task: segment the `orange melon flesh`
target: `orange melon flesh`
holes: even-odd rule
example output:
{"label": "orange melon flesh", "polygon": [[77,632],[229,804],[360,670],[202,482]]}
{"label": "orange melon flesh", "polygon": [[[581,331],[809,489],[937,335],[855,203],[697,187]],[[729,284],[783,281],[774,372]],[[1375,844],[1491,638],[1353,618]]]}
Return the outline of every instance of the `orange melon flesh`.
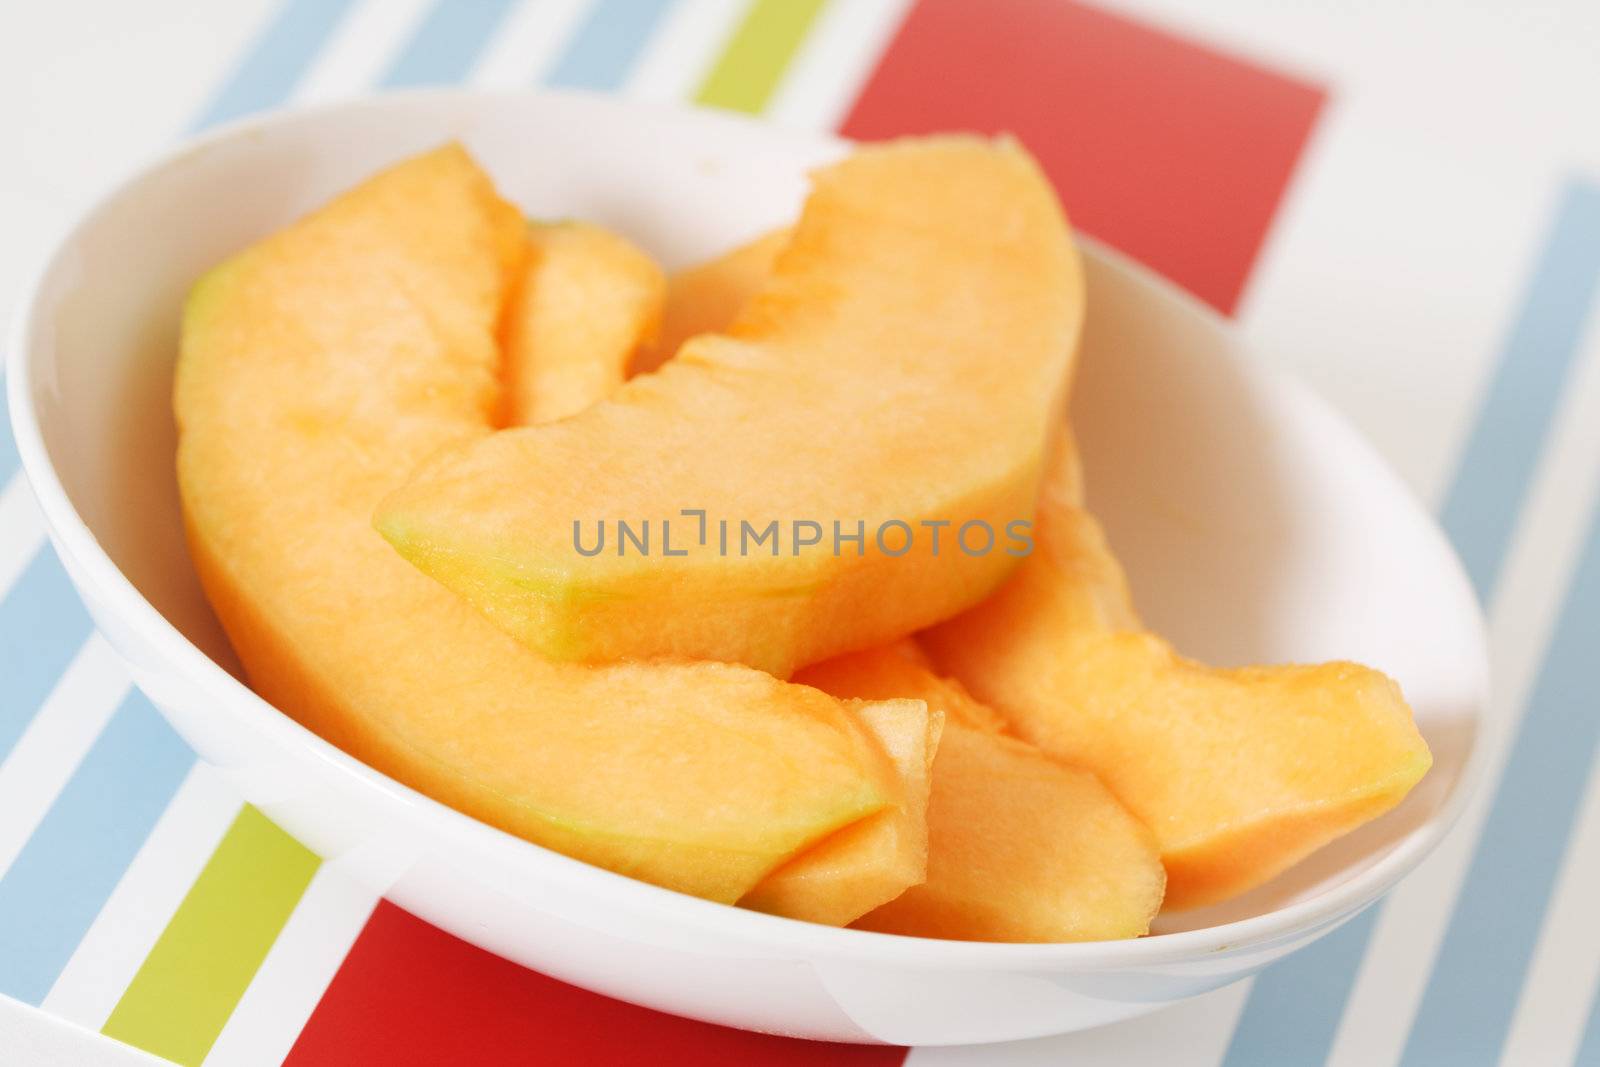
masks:
{"label": "orange melon flesh", "polygon": [[[932,765],[944,715],[933,711],[923,729],[881,712],[865,720],[893,759],[910,802],[857,822],[807,849],[767,876],[740,902],[743,907],[831,925],[846,925],[927,879],[927,835],[926,804]],[[673,276],[669,282],[663,329],[655,347],[642,349],[636,372],[651,369],[673,354],[688,335],[725,329],[762,286],[791,233],[781,229]],[[970,698],[958,684],[931,676],[926,655],[912,640],[904,639],[886,647],[894,656],[877,658],[882,670],[899,669],[884,691],[915,691],[920,684],[958,720],[976,728],[998,731],[1003,723],[995,713]],[[828,691],[833,669],[847,669],[859,657],[842,656],[808,668],[806,683]],[[536,353],[512,353],[511,358],[536,358]],[[891,705],[866,705],[880,710]]]}
{"label": "orange melon flesh", "polygon": [[[790,918],[843,926],[925,879],[927,860],[926,810],[930,768],[943,718],[918,701],[847,702],[847,707],[877,740],[894,766],[902,801],[840,829],[769,874],[740,901],[743,906]],[[653,324],[614,299],[620,293],[645,291],[629,283],[641,254],[591,256],[596,246],[622,239],[591,228],[582,241],[553,243],[540,251],[547,257],[579,256],[589,279],[584,291],[597,297],[591,300],[562,283],[573,271],[547,261],[543,268],[525,273],[511,313],[518,327],[511,333],[505,355],[505,375],[512,388],[537,389],[537,384],[557,378],[566,415],[606,398],[621,380],[613,357],[636,348]],[[749,249],[739,249],[699,272],[700,286],[672,289],[677,322],[684,322],[684,300],[738,293],[750,282]],[[574,362],[587,357],[602,365],[606,373],[552,374],[547,362]],[[539,395],[523,393],[531,402],[514,406],[512,418],[526,425],[540,420]],[[587,321],[596,316],[611,316],[603,330]],[[537,291],[553,276],[556,295]],[[584,344],[598,334],[605,334],[606,345]],[[910,641],[901,643],[914,654],[922,655]]]}
{"label": "orange melon flesh", "polygon": [[[507,632],[552,658],[591,662],[673,656],[745,663],[784,677],[798,665],[889,640],[975,604],[1014,568],[1005,527],[1032,516],[1047,435],[1059,415],[1082,314],[1082,272],[1054,194],[1031,158],[1012,142],[952,136],[870,147],[816,174],[803,215],[767,283],[725,334],[694,337],[656,373],[634,377],[610,399],[560,423],[507,430],[440,453],[381,505],[375,525],[404,557],[470,601]],[[653,523],[652,552],[616,548],[586,558],[574,541],[592,543],[598,522]],[[993,550],[966,554],[950,543],[967,522],[986,523],[996,536]],[[874,534],[893,519],[909,526],[913,545],[892,525],[880,547]],[[679,557],[665,557],[661,523],[669,521]],[[834,521],[843,534],[866,530],[864,545],[832,540]],[[777,537],[751,549],[742,524]],[[926,522],[948,522],[938,554]],[[705,543],[685,508],[706,512]],[[731,526],[733,548],[720,550],[719,522]],[[797,522],[818,523],[820,543],[801,547],[812,531]],[[968,543],[981,547],[983,526],[974,525]]]}
{"label": "orange melon flesh", "polygon": [[901,649],[886,648],[843,656],[804,670],[795,677],[832,693],[878,699],[890,694],[918,697],[948,716],[934,762],[928,812],[929,853],[926,880],[856,921],[858,927],[892,933],[966,940],[1049,942],[1124,938],[1144,935],[1161,905],[1165,876],[1151,835],[1092,774],[1059,764],[1033,747],[986,727],[993,715],[959,689],[918,664]]}
{"label": "orange melon flesh", "polygon": [[589,223],[535,223],[530,230],[531,252],[511,299],[505,321],[508,421],[520,425],[561,419],[583,410],[621,385],[636,351],[649,342],[660,325],[666,282],[660,268],[645,254],[618,235]]}
{"label": "orange melon flesh", "polygon": [[607,868],[711,899],[734,902],[781,862],[846,825],[903,802],[898,781],[874,739],[838,700],[748,669],[718,664],[588,667],[549,663],[517,644],[465,603],[395,555],[370,526],[371,509],[427,456],[442,447],[485,435],[501,401],[494,330],[526,251],[525,223],[463,151],[452,146],[400,164],[214,270],[196,288],[185,311],[175,401],[180,434],[178,473],[192,553],[206,590],[259,693],[312,729],[382,772],[500,828]]}
{"label": "orange melon flesh", "polygon": [[778,256],[788,244],[793,232],[786,228],[769,233],[701,265],[675,273],[668,281],[664,313],[658,337],[639,348],[630,373],[643,373],[657,369],[662,363],[676,355],[684,341],[698,334],[725,331],[768,279]]}
{"label": "orange melon flesh", "polygon": [[1397,685],[1377,671],[1352,663],[1214,669],[1186,659],[1138,625],[1125,578],[1096,521],[1083,509],[1075,456],[1068,440],[1040,502],[1033,553],[1000,590],[976,608],[920,636],[935,663],[1000,712],[1017,735],[1064,761],[1093,770],[1155,834],[1168,875],[1167,907],[1177,909],[1214,903],[1260,885],[1324,844],[1395,806],[1431,766],[1431,757]]}
{"label": "orange melon flesh", "polygon": [[1004,718],[977,700],[958,681],[937,675],[925,652],[909,637],[878,648],[841,656],[804,668],[793,680],[831,693],[868,692],[893,693],[925,701],[930,709],[942,711],[954,723],[983,732],[1000,733],[1005,729]]}
{"label": "orange melon flesh", "polygon": [[917,700],[889,700],[859,705],[862,721],[877,737],[897,770],[904,793],[904,802],[855,823],[812,846],[765,877],[740,902],[741,906],[787,917],[838,926],[846,925],[926,879],[928,860],[927,806],[931,772],[945,717]]}

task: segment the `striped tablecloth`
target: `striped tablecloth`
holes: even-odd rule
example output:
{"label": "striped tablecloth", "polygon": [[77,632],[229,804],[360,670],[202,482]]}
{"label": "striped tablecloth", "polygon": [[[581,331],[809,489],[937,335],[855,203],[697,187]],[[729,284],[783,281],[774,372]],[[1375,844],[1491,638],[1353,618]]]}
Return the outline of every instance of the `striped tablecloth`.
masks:
{"label": "striped tablecloth", "polygon": [[1600,650],[1600,8],[1588,0],[1517,5],[1140,0],[1105,9],[1063,0],[295,0],[55,2],[0,11],[0,301],[10,301],[31,255],[105,175],[183,134],[266,107],[326,100],[384,85],[579,86],[642,98],[691,100],[862,137],[953,127],[1016,130],[1039,154],[1078,224],[1161,270],[1233,317],[1261,350],[1305,376],[1369,435],[1442,518],[1490,612],[1499,713],[1511,722],[1480,799],[1444,847],[1380,907],[1255,980],[1101,1031],[1002,1047],[916,1050],[826,1047],[723,1030],[608,1001],[490,957],[371,897],[236,798],[163,723],[96,636],[47,546],[7,431],[0,442],[0,994],[183,1064],[372,1063],[998,1064],[1349,1065],[1600,1064],[1600,776],[1595,775]]}

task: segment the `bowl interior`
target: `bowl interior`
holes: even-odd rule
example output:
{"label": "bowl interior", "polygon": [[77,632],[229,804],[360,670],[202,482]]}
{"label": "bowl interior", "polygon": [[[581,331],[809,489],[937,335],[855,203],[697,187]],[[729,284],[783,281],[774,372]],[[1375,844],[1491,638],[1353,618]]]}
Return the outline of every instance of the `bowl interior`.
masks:
{"label": "bowl interior", "polygon": [[[842,151],[836,140],[785,133],[729,117],[624,105],[580,96],[432,93],[381,98],[224,132],[141,176],[108,199],[71,235],[41,280],[26,341],[30,395],[48,460],[72,505],[110,559],[177,630],[230,671],[237,665],[196,581],[185,550],[174,480],[170,388],[179,310],[187,288],[204,270],[388,162],[458,137],[492,172],[502,191],[534,217],[585,217],[618,228],[672,266],[691,262],[790,219],[804,194],[804,170]],[[1472,595],[1441,536],[1379,459],[1318,401],[1245,356],[1217,317],[1120,258],[1089,244],[1090,316],[1072,410],[1087,466],[1091,499],[1128,569],[1141,613],[1186,652],[1220,664],[1351,657],[1399,678],[1436,756],[1435,769],[1399,810],[1318,854],[1270,885],[1224,906],[1161,918],[1160,931],[1194,929],[1258,915],[1346,884],[1410,839],[1433,832],[1474,748],[1484,687],[1482,634]]]}

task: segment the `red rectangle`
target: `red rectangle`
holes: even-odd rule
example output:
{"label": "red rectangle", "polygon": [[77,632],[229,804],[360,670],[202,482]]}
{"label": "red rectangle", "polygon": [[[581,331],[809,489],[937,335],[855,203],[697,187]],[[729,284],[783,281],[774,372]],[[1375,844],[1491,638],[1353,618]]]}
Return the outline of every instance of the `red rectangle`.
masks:
{"label": "red rectangle", "polygon": [[1325,95],[1319,88],[1147,26],[1068,0],[918,0],[843,125],[846,135],[866,139],[957,129],[1015,133],[1036,154],[1055,183],[1075,225],[1143,261],[1231,314]]}
{"label": "red rectangle", "polygon": [[901,1048],[814,1043],[735,1030],[652,1011],[573,987],[470,946],[385,901],[379,904],[285,1061],[287,1067],[347,1067],[354,1064],[382,1064],[388,1067],[521,1064],[580,1065],[592,1067],[644,1064],[672,1067],[899,1067],[907,1052]]}

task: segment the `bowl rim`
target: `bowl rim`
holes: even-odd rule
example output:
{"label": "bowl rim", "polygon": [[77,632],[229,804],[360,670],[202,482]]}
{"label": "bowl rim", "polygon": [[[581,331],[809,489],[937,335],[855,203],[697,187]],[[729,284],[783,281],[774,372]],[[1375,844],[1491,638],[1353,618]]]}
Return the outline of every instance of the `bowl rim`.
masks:
{"label": "bowl rim", "polygon": [[51,541],[65,559],[74,584],[86,584],[171,667],[209,696],[219,713],[321,763],[351,786],[377,791],[421,821],[430,835],[488,858],[495,866],[530,868],[540,883],[560,884],[625,913],[812,959],[955,970],[1084,971],[1173,963],[1276,944],[1334,926],[1374,903],[1428,855],[1459,818],[1484,777],[1491,744],[1487,630],[1482,608],[1457,555],[1433,517],[1371,444],[1333,407],[1284,370],[1250,355],[1232,322],[1153,270],[1081,233],[1075,235],[1085,252],[1127,273],[1154,298],[1167,302],[1198,325],[1228,337],[1228,358],[1246,364],[1250,375],[1291,402],[1333,421],[1376,478],[1384,479],[1423,523],[1471,611],[1478,650],[1474,683],[1476,733],[1458,779],[1438,811],[1371,866],[1342,884],[1272,911],[1219,925],[1125,940],[1048,943],[957,941],[839,928],[765,914],[683,894],[605,870],[510,834],[435,800],[352,757],[271,705],[193,644],[144,597],[107,554],[74,506],[49,459],[33,398],[33,362],[46,349],[37,315],[46,283],[61,269],[66,248],[136,185],[210,147],[339,112],[389,109],[433,102],[469,106],[499,99],[538,97],[566,106],[639,111],[762,130],[836,149],[851,142],[833,135],[778,128],[745,116],[686,105],[631,101],[582,90],[510,90],[434,87],[370,93],[330,103],[275,109],[233,121],[150,154],[109,182],[61,227],[18,294],[5,365],[7,401],[21,468],[41,509]]}

